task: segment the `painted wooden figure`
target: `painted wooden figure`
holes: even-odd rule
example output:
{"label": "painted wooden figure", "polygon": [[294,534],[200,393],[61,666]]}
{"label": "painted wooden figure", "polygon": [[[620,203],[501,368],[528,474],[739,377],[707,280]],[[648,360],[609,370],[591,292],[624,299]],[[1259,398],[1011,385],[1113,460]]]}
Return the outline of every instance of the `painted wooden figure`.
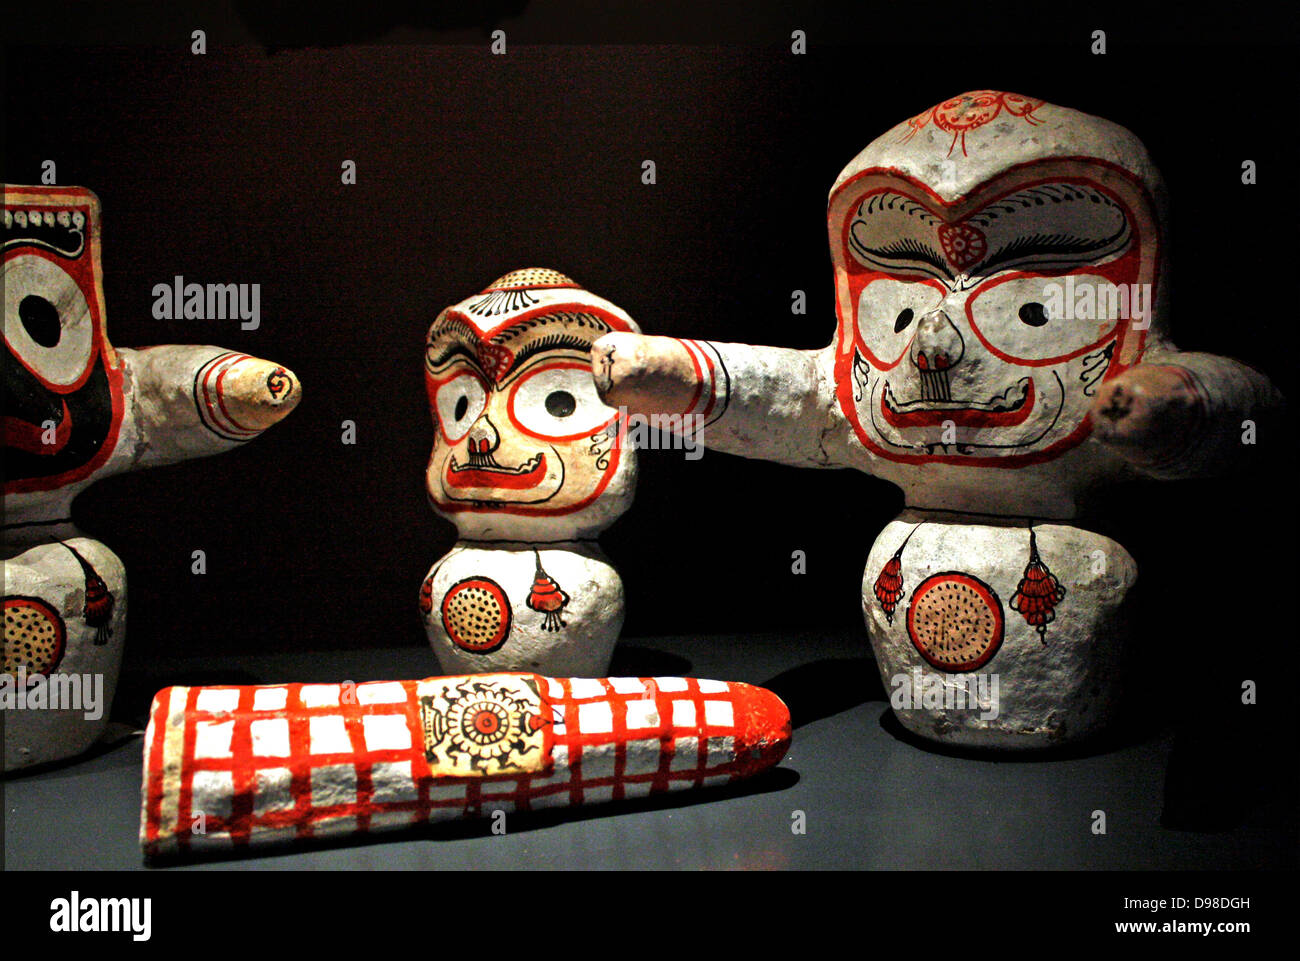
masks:
{"label": "painted wooden figure", "polygon": [[4,770],[72,757],[92,746],[106,727],[125,640],[126,580],[122,563],[109,548],[79,531],[70,520],[70,503],[84,488],[112,474],[230,450],[257,436],[292,410],[302,394],[295,375],[277,364],[211,346],[162,346],[136,350],[114,348],[107,339],[101,271],[101,216],[97,197],[81,187],[4,187],[4,453],[4,671],[0,678],[5,734]]}
{"label": "painted wooden figure", "polygon": [[952,98],[898,125],[870,144],[842,171],[829,197],[828,226],[836,289],[837,334],[827,349],[808,351],[610,333],[593,347],[593,366],[602,398],[631,412],[707,413],[706,444],[714,449],[800,466],[858,468],[899,485],[907,509],[879,535],[867,559],[862,604],[882,678],[902,724],[922,737],[965,746],[1018,749],[1074,742],[1100,730],[1117,705],[1127,597],[1138,571],[1122,545],[1075,523],[1077,498],[1097,482],[1133,473],[1164,480],[1206,474],[1240,452],[1257,413],[1281,400],[1265,376],[1229,358],[1179,351],[1167,337],[1166,198],[1160,177],[1139,139],[1113,122],[1016,94],[978,90]]}
{"label": "painted wooden figure", "polygon": [[621,580],[594,538],[632,503],[636,473],[635,448],[624,443],[623,419],[596,396],[590,372],[590,345],[607,332],[637,333],[638,327],[622,310],[551,269],[525,269],[512,272],[439,315],[428,331],[425,356],[426,383],[436,434],[425,480],[432,508],[455,525],[460,536],[454,549],[434,564],[421,588],[419,602],[430,641],[444,672],[539,671],[553,675],[596,676],[606,673],[623,620],[624,598]]}

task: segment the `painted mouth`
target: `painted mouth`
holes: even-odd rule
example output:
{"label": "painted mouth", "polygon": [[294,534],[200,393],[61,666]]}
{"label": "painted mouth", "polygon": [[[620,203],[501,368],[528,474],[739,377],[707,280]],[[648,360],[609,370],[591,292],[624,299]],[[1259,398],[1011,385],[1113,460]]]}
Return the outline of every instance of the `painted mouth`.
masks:
{"label": "painted mouth", "polygon": [[36,425],[17,417],[3,416],[0,427],[3,431],[3,440],[4,446],[35,455],[54,455],[61,451],[66,445],[72,434],[72,419],[64,400],[60,420],[55,428],[53,442],[45,444],[44,437],[46,430],[42,426]]}
{"label": "painted mouth", "polygon": [[964,427],[1006,427],[1018,425],[1027,420],[1035,406],[1036,394],[1032,378],[1024,377],[987,401],[952,400],[948,394],[946,377],[942,384],[923,384],[922,397],[908,401],[899,401],[895,396],[891,385],[886,381],[881,397],[881,413],[887,422],[898,428],[939,426],[947,420]]}
{"label": "painted mouth", "polygon": [[504,490],[518,490],[536,488],[546,477],[546,456],[540,452],[516,467],[504,467],[494,463],[475,463],[460,465],[453,454],[445,475],[447,486],[458,489],[481,488]]}

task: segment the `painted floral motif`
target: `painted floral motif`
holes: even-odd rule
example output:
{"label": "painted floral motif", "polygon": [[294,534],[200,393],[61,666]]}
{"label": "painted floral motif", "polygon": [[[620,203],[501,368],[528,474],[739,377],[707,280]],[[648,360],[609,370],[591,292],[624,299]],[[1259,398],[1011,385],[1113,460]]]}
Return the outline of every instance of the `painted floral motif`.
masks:
{"label": "painted floral motif", "polygon": [[944,253],[950,263],[959,270],[964,270],[980,262],[987,254],[987,240],[982,232],[968,223],[942,224],[938,229],[939,240]]}
{"label": "painted floral motif", "polygon": [[1023,576],[1009,603],[1009,607],[1021,614],[1029,624],[1035,628],[1044,644],[1047,627],[1056,617],[1055,608],[1066,595],[1066,590],[1042,561],[1037,549],[1035,532],[1031,528],[1030,559]]}

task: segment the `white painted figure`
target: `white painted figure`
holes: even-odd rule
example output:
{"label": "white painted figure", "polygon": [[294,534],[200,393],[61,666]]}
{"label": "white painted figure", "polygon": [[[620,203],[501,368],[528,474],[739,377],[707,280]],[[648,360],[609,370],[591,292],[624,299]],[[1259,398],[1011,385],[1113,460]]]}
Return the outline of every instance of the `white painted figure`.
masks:
{"label": "white painted figure", "polygon": [[636,333],[640,329],[622,310],[551,269],[516,270],[439,315],[429,329],[425,357],[426,381],[436,434],[425,480],[433,509],[456,526],[459,538],[455,548],[433,565],[420,591],[420,607],[431,644],[445,674],[517,670],[590,677],[605,675],[623,621],[624,597],[621,580],[594,538],[632,503],[636,474],[635,447],[626,443],[624,419],[597,397],[590,373],[590,344],[608,332]]}
{"label": "white painted figure", "polygon": [[114,474],[237,448],[288,414],[302,396],[296,376],[279,365],[213,346],[161,346],[135,350],[114,348],[107,339],[100,255],[101,221],[98,198],[83,187],[4,187],[4,563],[5,663],[0,678],[0,707],[4,709],[5,771],[76,756],[95,744],[106,728],[125,641],[126,578],[122,563],[109,548],[79,531],[70,518],[71,502],[85,487]]}
{"label": "white painted figure", "polygon": [[[926,678],[894,707],[907,729],[938,742],[1003,749],[1039,748],[1078,741],[1100,730],[1115,711],[1120,686],[1126,600],[1138,572],[1124,547],[1076,522],[1078,497],[1098,482],[1133,474],[1166,480],[1207,474],[1233,458],[1256,416],[1281,401],[1267,378],[1235,360],[1178,350],[1167,336],[1166,197],[1161,178],[1139,139],[1115,123],[1028,97],[994,90],[959,95],[899,124],[869,145],[842,171],[829,196],[828,228],[836,287],[837,333],[831,346],[810,351],[610,333],[592,348],[596,384],[606,402],[637,412],[706,413],[705,444],[712,449],[799,466],[856,468],[898,484],[907,509],[879,535],[866,562],[863,610],[886,692],[900,692],[903,678]],[[968,690],[997,691],[995,705],[955,696]]]}

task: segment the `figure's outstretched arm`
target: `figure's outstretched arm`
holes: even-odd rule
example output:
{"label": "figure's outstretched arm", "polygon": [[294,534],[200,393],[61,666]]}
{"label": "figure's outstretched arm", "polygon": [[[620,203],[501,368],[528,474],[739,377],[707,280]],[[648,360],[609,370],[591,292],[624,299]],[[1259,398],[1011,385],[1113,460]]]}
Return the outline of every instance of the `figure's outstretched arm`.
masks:
{"label": "figure's outstretched arm", "polygon": [[1262,419],[1266,423],[1283,408],[1283,398],[1267,377],[1242,362],[1211,354],[1179,351],[1171,347],[1149,350],[1139,364],[1103,384],[1092,407],[1095,438],[1117,451],[1136,470],[1155,478],[1172,479],[1211,475],[1229,467],[1242,454],[1245,444],[1254,443]]}
{"label": "figure's outstretched arm", "polygon": [[797,466],[839,466],[828,453],[828,437],[845,426],[837,406],[825,351],[808,351],[611,332],[597,341],[592,348],[593,374],[599,394],[608,405],[649,419],[650,426],[656,426],[656,416],[683,417],[683,428],[698,431],[697,439],[710,449]]}
{"label": "figure's outstretched arm", "polygon": [[128,407],[127,418],[134,423],[119,470],[156,466],[223,452],[252,439],[293,411],[301,396],[300,382],[292,372],[273,362],[213,346],[170,345],[135,350],[118,348],[123,364]]}

